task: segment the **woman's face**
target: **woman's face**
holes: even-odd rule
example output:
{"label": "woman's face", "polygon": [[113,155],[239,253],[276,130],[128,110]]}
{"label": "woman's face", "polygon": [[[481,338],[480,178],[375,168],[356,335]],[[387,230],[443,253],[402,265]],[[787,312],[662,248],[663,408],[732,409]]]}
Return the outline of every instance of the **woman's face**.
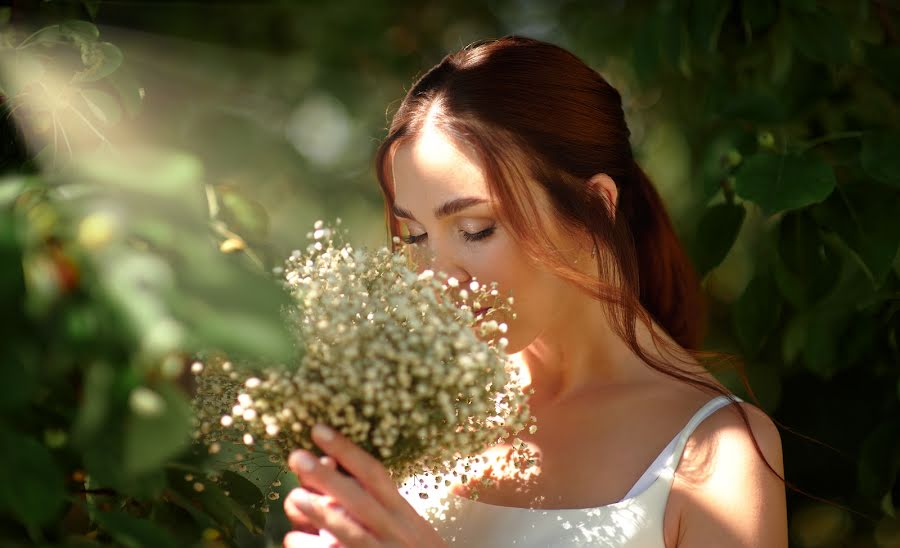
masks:
{"label": "woman's face", "polygon": [[415,140],[403,142],[395,148],[392,164],[395,200],[394,212],[401,224],[406,242],[423,248],[432,262],[420,265],[420,269],[442,271],[464,283],[475,277],[481,283],[496,282],[502,295],[513,295],[516,319],[509,322],[507,353],[515,353],[524,349],[561,315],[573,301],[573,287],[557,276],[533,263],[500,221],[489,195],[487,184],[474,154],[458,147],[437,130],[428,128]]}

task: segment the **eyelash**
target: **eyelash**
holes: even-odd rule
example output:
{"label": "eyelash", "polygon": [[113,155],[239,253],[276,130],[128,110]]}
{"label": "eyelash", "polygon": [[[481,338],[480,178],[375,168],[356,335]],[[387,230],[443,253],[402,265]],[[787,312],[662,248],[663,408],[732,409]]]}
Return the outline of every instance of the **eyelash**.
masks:
{"label": "eyelash", "polygon": [[[471,242],[483,240],[487,238],[493,234],[495,230],[495,225],[476,233],[471,234],[464,231],[460,231],[467,242]],[[406,243],[412,245],[420,242],[427,237],[427,233],[422,233],[424,234],[412,236],[412,235],[402,238]]]}

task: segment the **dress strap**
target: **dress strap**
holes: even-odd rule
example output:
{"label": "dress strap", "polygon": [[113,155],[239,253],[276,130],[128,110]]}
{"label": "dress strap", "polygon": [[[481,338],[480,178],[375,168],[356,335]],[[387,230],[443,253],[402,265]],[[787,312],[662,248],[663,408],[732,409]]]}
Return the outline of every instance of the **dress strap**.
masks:
{"label": "dress strap", "polygon": [[693,432],[699,425],[705,419],[719,409],[732,403],[744,401],[742,399],[732,394],[733,395],[721,395],[709,401],[695,413],[679,434],[673,450],[666,463],[665,469],[670,475],[674,476],[674,472],[679,464],[685,445]]}

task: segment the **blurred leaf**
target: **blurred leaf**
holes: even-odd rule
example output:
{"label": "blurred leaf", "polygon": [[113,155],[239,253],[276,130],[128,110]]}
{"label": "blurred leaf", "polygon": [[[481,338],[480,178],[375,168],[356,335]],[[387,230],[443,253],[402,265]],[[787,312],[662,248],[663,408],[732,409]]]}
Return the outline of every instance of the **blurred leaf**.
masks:
{"label": "blurred leaf", "polygon": [[706,147],[699,167],[702,184],[702,201],[707,202],[717,194],[722,189],[722,185],[733,169],[733,164],[728,161],[728,155],[733,151],[740,153],[748,149],[754,142],[751,135],[744,131],[733,129],[716,136]]}
{"label": "blurred leaf", "polygon": [[5,477],[0,477],[0,509],[16,518],[30,527],[38,527],[51,524],[57,519],[65,501],[64,479],[51,454],[44,446],[33,439],[7,430],[0,430],[0,469]]}
{"label": "blurred leaf", "polygon": [[633,63],[636,75],[641,82],[651,82],[654,78],[659,69],[661,61],[660,50],[660,44],[658,38],[660,28],[664,23],[660,17],[653,17],[647,19],[645,28],[638,34],[633,43],[632,52]]}
{"label": "blurred leaf", "polygon": [[740,118],[762,123],[774,123],[783,121],[787,115],[785,108],[781,101],[772,92],[753,90],[749,90],[731,95],[724,101],[719,116],[725,118]]}
{"label": "blurred leaf", "polygon": [[143,89],[134,75],[127,66],[123,66],[107,77],[107,81],[115,90],[126,112],[129,117],[134,117],[141,111],[143,102]]}
{"label": "blurred leaf", "polygon": [[709,207],[705,210],[698,224],[696,259],[695,258],[697,270],[701,276],[721,263],[735,242],[745,217],[744,205],[723,203]]}
{"label": "blurred leaf", "polygon": [[196,220],[205,219],[206,213],[206,199],[202,184],[203,166],[194,156],[177,150],[153,148],[149,147],[137,148],[119,148],[114,155],[100,150],[89,154],[82,154],[77,160],[77,175],[82,180],[107,184],[114,190],[122,190],[156,196],[166,201],[173,214],[179,211],[192,212]]}
{"label": "blurred leaf", "polygon": [[121,117],[121,108],[117,100],[109,94],[99,90],[93,89],[84,89],[80,93],[93,116],[106,125],[114,125],[120,121]]}
{"label": "blurred leaf", "polygon": [[69,20],[59,25],[61,34],[80,40],[90,42],[98,39],[100,34],[98,28],[91,22],[80,20]]}
{"label": "blurred leaf", "polygon": [[35,365],[36,357],[28,353],[19,346],[14,344],[5,344],[0,353],[0,360],[2,360],[4,381],[10,386],[14,386],[15,390],[8,391],[0,401],[0,411],[6,412],[19,409],[23,407],[30,402],[38,388],[39,378]]}
{"label": "blurred leaf", "polygon": [[183,505],[187,504],[208,515],[229,532],[234,529],[236,519],[252,533],[261,533],[265,522],[265,515],[259,508],[260,496],[254,502],[257,507],[251,508],[244,504],[247,498],[235,499],[231,494],[230,487],[236,487],[243,498],[248,493],[260,493],[252,483],[247,486],[247,480],[231,472],[227,472],[228,476],[225,484],[211,482],[208,478],[187,476],[182,472],[172,471],[169,475],[169,482],[172,489],[183,497],[179,502]]}
{"label": "blurred leaf", "polygon": [[255,484],[241,475],[231,471],[224,471],[219,480],[218,485],[226,492],[228,497],[238,504],[245,511],[236,515],[249,531],[260,531],[265,527],[266,517],[260,506],[266,502],[263,494]]}
{"label": "blurred leaf", "polygon": [[170,458],[175,456],[189,445],[192,428],[192,412],[189,402],[175,387],[161,383],[156,389],[164,404],[162,410],[158,413],[141,412],[133,409],[126,419],[124,447],[124,468],[127,474],[136,476],[157,468]]}
{"label": "blurred leaf", "polygon": [[891,477],[896,477],[900,464],[900,433],[900,421],[895,417],[887,417],[867,435],[861,447],[857,475],[860,491],[865,495],[874,497],[883,495],[885,486],[889,485]]}
{"label": "blurred leaf", "polygon": [[96,19],[99,6],[102,0],[82,0],[82,3],[89,15],[92,19]]}
{"label": "blurred leaf", "polygon": [[875,133],[868,133],[864,136],[861,154],[862,167],[870,176],[880,182],[900,187],[900,145],[900,131],[894,130]]}
{"label": "blurred leaf", "polygon": [[265,208],[258,202],[245,195],[235,188],[223,188],[219,187],[218,191],[227,216],[230,220],[229,227],[243,235],[256,238],[264,238],[269,233],[269,219]]}
{"label": "blurred leaf", "polygon": [[178,546],[177,542],[169,533],[152,522],[145,519],[141,519],[122,512],[100,512],[96,517],[98,522],[103,529],[108,532],[118,545],[130,548],[156,548],[166,546]]}
{"label": "blurred leaf", "polygon": [[767,338],[777,324],[781,309],[781,301],[778,297],[775,283],[764,273],[753,278],[733,307],[733,316],[735,331],[745,352],[751,356],[757,355],[760,351]]}
{"label": "blurred leaf", "polygon": [[735,191],[740,197],[756,202],[767,216],[782,211],[800,208],[822,201],[831,193],[836,183],[834,174],[828,164],[814,157],[790,154],[780,155],[761,153],[746,159],[737,173]]}
{"label": "blurred leaf", "polygon": [[874,47],[867,50],[866,55],[872,75],[891,91],[900,94],[900,71],[897,71],[895,67],[900,66],[900,46],[890,46]]}
{"label": "blurred leaf", "polygon": [[73,77],[72,82],[93,82],[102,79],[116,71],[122,64],[124,56],[121,50],[116,46],[108,42],[91,44],[88,48],[88,51],[81,56],[86,68],[78,72]]}
{"label": "blurred leaf", "polygon": [[777,6],[774,0],[757,0],[741,2],[741,16],[746,29],[757,33],[765,29],[775,21],[777,14]]}
{"label": "blurred leaf", "polygon": [[777,252],[774,271],[776,280],[783,296],[797,309],[804,310],[833,288],[839,277],[840,260],[832,248],[823,242],[817,226],[805,213],[791,213],[782,218],[778,228]]}
{"label": "blurred leaf", "polygon": [[841,21],[831,13],[821,10],[804,13],[795,13],[791,20],[795,48],[814,61],[842,65],[850,62],[850,44],[847,30]]}
{"label": "blurred leaf", "polygon": [[731,2],[726,0],[692,0],[689,5],[689,22],[690,34],[693,40],[701,49],[711,52],[716,51],[723,23],[731,6]]}
{"label": "blurred leaf", "polygon": [[84,376],[81,404],[78,409],[73,429],[73,433],[76,443],[82,444],[91,443],[94,438],[100,434],[108,418],[111,402],[114,398],[113,391],[115,384],[115,372],[109,364],[99,361],[89,365]]}
{"label": "blurred leaf", "polygon": [[783,361],[787,364],[792,364],[797,360],[806,344],[808,327],[807,325],[808,321],[806,313],[800,313],[792,316],[788,322],[782,335],[781,356]]}
{"label": "blurred leaf", "polygon": [[826,310],[824,306],[818,306],[808,314],[806,343],[803,348],[803,356],[807,369],[813,372],[823,379],[827,380],[832,378],[842,365],[838,360],[840,353],[839,345],[844,339],[844,335],[850,323],[850,319],[840,311]]}
{"label": "blurred leaf", "polygon": [[11,54],[6,52],[0,52],[0,68],[3,72],[0,82],[4,95],[15,97],[27,87],[43,78],[46,72],[46,68],[40,56],[28,51],[17,50]]}
{"label": "blurred leaf", "polygon": [[811,209],[812,216],[823,226],[836,232],[859,257],[865,266],[876,288],[884,283],[900,245],[900,225],[897,221],[897,203],[900,203],[900,193],[880,185],[865,183],[843,184],[824,202]]}

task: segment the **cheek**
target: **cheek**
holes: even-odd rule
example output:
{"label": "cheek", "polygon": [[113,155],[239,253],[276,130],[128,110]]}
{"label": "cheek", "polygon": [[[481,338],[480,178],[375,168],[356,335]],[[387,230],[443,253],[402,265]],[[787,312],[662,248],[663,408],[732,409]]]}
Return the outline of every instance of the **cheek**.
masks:
{"label": "cheek", "polygon": [[516,319],[509,322],[510,329],[507,337],[510,342],[509,353],[518,352],[534,340],[558,314],[558,310],[563,301],[561,289],[562,280],[548,272],[539,269],[510,242],[497,242],[497,247],[493,250],[485,248],[478,258],[470,263],[470,274],[485,282],[495,281],[504,295],[512,294],[515,300],[513,308],[517,315]]}

